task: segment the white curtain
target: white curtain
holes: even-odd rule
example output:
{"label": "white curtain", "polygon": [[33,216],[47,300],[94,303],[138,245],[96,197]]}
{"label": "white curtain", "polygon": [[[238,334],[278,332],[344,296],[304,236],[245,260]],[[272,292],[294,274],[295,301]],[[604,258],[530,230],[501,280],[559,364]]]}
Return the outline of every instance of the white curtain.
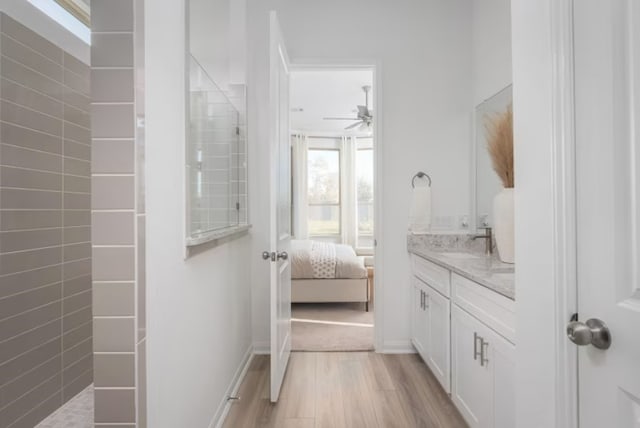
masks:
{"label": "white curtain", "polygon": [[306,135],[300,134],[292,135],[293,159],[293,230],[295,239],[308,239],[307,215],[308,202],[307,163],[308,140]]}

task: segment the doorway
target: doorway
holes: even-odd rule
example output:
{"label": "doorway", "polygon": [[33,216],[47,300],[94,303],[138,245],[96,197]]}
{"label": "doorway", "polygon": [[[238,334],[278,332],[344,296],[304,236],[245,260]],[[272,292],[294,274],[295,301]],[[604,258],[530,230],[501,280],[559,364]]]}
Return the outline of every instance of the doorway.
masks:
{"label": "doorway", "polygon": [[292,351],[373,351],[375,347],[374,323],[375,303],[375,233],[379,226],[375,217],[376,191],[376,111],[373,67],[298,67],[291,71],[290,114],[292,149],[292,255]]}

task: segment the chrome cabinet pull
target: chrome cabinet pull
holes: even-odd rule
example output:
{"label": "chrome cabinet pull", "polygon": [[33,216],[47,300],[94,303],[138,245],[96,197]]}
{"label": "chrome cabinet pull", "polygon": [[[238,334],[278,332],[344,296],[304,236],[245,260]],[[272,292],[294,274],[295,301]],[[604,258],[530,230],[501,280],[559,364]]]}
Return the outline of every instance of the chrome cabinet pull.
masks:
{"label": "chrome cabinet pull", "polygon": [[428,304],[429,298],[429,294],[425,293],[425,311],[428,307],[429,309],[429,302]]}
{"label": "chrome cabinet pull", "polygon": [[420,290],[421,294],[421,309],[424,310],[425,306],[425,294],[423,290]]}
{"label": "chrome cabinet pull", "polygon": [[485,342],[483,338],[481,338],[481,350],[480,361],[480,365],[483,366],[489,362],[489,360],[485,355],[485,349],[488,351],[489,342]]}
{"label": "chrome cabinet pull", "polygon": [[478,351],[477,346],[478,339],[482,340],[482,339],[475,331],[474,333],[474,360],[477,360],[477,357],[481,355],[480,354]]}

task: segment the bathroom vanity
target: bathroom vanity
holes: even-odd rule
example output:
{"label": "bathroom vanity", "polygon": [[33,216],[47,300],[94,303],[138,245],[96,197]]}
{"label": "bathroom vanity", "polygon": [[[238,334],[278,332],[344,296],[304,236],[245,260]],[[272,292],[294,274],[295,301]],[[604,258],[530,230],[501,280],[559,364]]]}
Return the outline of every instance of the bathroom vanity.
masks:
{"label": "bathroom vanity", "polygon": [[502,263],[495,256],[486,256],[469,242],[469,236],[461,235],[443,238],[408,236],[408,248],[411,254],[412,328],[411,339],[414,346],[471,427],[494,428],[510,428],[515,426],[515,293],[513,265]]}

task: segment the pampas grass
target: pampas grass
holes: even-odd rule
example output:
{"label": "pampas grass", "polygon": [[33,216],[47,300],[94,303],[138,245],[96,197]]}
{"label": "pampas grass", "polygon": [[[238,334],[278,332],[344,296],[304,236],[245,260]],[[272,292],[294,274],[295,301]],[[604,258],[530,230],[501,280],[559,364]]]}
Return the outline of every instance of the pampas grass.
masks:
{"label": "pampas grass", "polygon": [[489,118],[486,122],[485,126],[487,133],[487,149],[491,158],[493,167],[505,188],[514,188],[514,182],[513,138],[513,122],[512,105],[509,105],[506,111],[502,113]]}

